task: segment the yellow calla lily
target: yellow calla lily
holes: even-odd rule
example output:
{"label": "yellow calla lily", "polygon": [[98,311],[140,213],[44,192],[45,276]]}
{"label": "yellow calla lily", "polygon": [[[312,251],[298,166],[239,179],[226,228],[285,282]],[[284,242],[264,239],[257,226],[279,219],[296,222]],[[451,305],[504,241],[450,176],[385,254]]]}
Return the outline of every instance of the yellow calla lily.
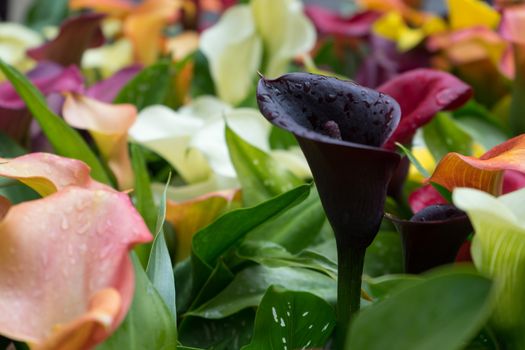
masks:
{"label": "yellow calla lily", "polygon": [[464,29],[479,26],[487,27],[494,30],[499,24],[501,17],[499,13],[487,3],[479,0],[449,0],[447,1],[449,12],[449,20],[451,29],[454,30]]}

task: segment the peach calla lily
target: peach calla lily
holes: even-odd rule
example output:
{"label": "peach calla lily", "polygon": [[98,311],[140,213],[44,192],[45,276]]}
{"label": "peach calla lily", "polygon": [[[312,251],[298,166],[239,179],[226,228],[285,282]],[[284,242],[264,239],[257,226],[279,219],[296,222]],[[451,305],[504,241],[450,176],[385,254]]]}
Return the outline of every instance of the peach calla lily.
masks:
{"label": "peach calla lily", "polygon": [[133,185],[133,175],[127,145],[127,134],[129,129],[136,120],[137,110],[133,105],[127,104],[114,105],[98,101],[81,95],[73,94],[68,94],[63,107],[63,111],[64,119],[72,126],[76,128],[88,130],[98,147],[102,156],[108,163],[108,165],[113,172],[121,189],[130,189]]}
{"label": "peach calla lily", "polygon": [[502,188],[504,170],[512,170],[521,172],[525,172],[525,135],[520,135],[501,144],[493,148],[478,158],[463,155],[453,152],[446,155],[437,166],[435,171],[428,181],[437,183],[452,191],[455,187],[467,187],[479,189],[495,195],[501,194]]}
{"label": "peach calla lily", "polygon": [[22,179],[34,179],[25,182],[35,189],[40,188],[41,183],[35,179],[55,184],[56,191],[44,198],[27,202],[10,207],[0,223],[0,333],[10,338],[27,342],[34,349],[90,349],[105,339],[116,329],[127,313],[133,296],[134,284],[133,266],[127,252],[136,244],[150,241],[152,237],[139,214],[133,207],[128,196],[91,180],[88,175],[89,168],[80,162],[40,153],[3,161],[0,174]]}
{"label": "peach calla lily", "polygon": [[90,8],[98,12],[102,12],[111,16],[123,19],[123,29],[124,35],[132,41],[136,58],[140,63],[147,64],[151,64],[156,59],[161,47],[162,31],[168,22],[175,17],[177,8],[180,6],[180,1],[174,0],[147,0],[137,5],[133,1],[117,0],[70,0],[70,8],[75,9]]}

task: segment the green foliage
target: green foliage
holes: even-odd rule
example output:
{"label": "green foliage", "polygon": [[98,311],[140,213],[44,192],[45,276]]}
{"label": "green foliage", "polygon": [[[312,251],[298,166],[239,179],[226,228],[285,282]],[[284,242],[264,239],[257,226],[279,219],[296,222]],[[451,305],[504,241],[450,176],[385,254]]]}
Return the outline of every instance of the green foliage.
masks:
{"label": "green foliage", "polygon": [[25,15],[25,24],[35,30],[41,30],[45,27],[50,26],[59,26],[61,23],[67,16],[69,12],[68,6],[69,2],[68,0],[37,0],[32,3]]}
{"label": "green foliage", "polygon": [[246,350],[289,349],[295,349],[318,348],[323,347],[329,338],[335,325],[335,314],[333,308],[322,299],[310,293],[281,290],[272,286],[265,294],[257,311],[253,338],[250,344],[241,349]]}
{"label": "green foliage", "polygon": [[373,350],[377,349],[408,350],[446,350],[462,349],[477,333],[483,326],[489,317],[492,307],[491,291],[492,287],[491,281],[468,268],[461,267],[443,269],[432,273],[427,278],[407,284],[403,284],[382,301],[363,310],[352,323],[347,340],[346,349],[362,349]]}
{"label": "green foliage", "polygon": [[423,135],[425,143],[435,160],[441,160],[448,152],[456,152],[465,155],[472,155],[472,139],[469,134],[464,131],[463,130],[448,113],[438,113],[429,124],[423,128]]}

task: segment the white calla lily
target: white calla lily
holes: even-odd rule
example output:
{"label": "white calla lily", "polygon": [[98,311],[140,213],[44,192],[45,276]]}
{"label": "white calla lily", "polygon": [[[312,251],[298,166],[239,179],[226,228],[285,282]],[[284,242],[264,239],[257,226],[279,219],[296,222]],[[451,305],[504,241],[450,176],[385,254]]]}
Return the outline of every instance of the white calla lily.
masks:
{"label": "white calla lily", "polygon": [[249,5],[243,4],[235,6],[226,11],[217,24],[204,32],[200,42],[200,48],[208,59],[211,73],[219,97],[228,102],[235,105],[239,103],[248,95],[257,69],[261,69],[267,77],[276,77],[285,73],[290,60],[299,55],[306,53],[314,47],[316,38],[316,33],[313,25],[303,12],[303,6],[300,0],[253,0]]}
{"label": "white calla lily", "polygon": [[274,156],[296,174],[303,177],[310,177],[309,169],[302,153],[279,150],[271,152],[269,143],[270,125],[257,110],[249,108],[242,108],[234,109],[229,105],[214,97],[208,96],[203,96],[176,111],[164,106],[158,105],[145,108],[140,112],[136,122],[130,129],[129,134],[132,139],[160,155],[175,168],[188,185],[183,188],[175,188],[172,198],[187,199],[209,192],[239,186],[235,170],[231,162],[225,138],[225,123],[248,142],[254,146]]}
{"label": "white calla lily", "polygon": [[516,345],[525,346],[525,337],[523,333],[525,326],[525,300],[523,296],[525,292],[525,189],[513,192],[497,198],[478,190],[462,188],[454,191],[453,195],[454,205],[467,212],[474,228],[475,232],[471,250],[474,263],[479,270],[495,278],[500,287],[495,309],[492,319],[494,327],[515,337]]}
{"label": "white calla lily", "polygon": [[86,50],[82,58],[81,66],[85,69],[95,69],[99,70],[104,78],[106,78],[112,75],[121,69],[130,65],[133,63],[133,46],[130,40],[123,38],[125,39],[120,39],[111,44]]}
{"label": "white calla lily", "polygon": [[211,74],[214,81],[218,96],[224,101],[234,104],[238,104],[246,97],[255,74],[260,65],[262,53],[262,42],[256,33],[251,11],[249,5],[239,5],[233,7],[225,12],[217,24],[202,34],[200,44],[200,48],[208,59]]}
{"label": "white calla lily", "polygon": [[[17,23],[0,23],[0,59],[22,71],[29,70],[34,65],[34,61],[26,55],[26,51],[31,48],[38,46],[43,42],[43,38],[36,32]],[[0,81],[2,76],[0,75]]]}

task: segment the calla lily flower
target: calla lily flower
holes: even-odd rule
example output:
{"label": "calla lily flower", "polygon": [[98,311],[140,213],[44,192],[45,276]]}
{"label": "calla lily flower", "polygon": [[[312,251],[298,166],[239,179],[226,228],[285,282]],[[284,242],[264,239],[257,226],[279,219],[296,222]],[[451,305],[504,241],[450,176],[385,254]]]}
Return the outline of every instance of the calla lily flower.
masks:
{"label": "calla lily flower", "polygon": [[175,231],[176,237],[175,255],[176,261],[181,261],[190,256],[192,238],[195,233],[212,222],[225,212],[241,205],[241,191],[236,189],[210,193],[194,199],[182,202],[178,202],[168,199],[166,209],[166,221],[172,224]]}
{"label": "calla lily flower", "polygon": [[130,104],[124,104],[114,105],[102,102],[77,94],[67,94],[63,109],[63,116],[67,123],[78,129],[88,130],[90,134],[93,138],[101,154],[114,174],[121,189],[129,189],[133,187],[134,183],[134,179],[130,161],[127,142],[128,140],[128,131],[135,121],[137,117],[137,112],[136,107]]}
{"label": "calla lily flower", "polygon": [[351,314],[359,310],[361,278],[365,250],[376,236],[382,218],[388,184],[401,158],[394,152],[381,148],[397,127],[401,116],[400,107],[394,99],[382,93],[359,86],[351,82],[304,73],[291,73],[274,80],[261,79],[257,89],[257,100],[262,114],[273,124],[294,134],[310,166],[324,208],[335,234],[337,244],[339,268],[338,287],[338,300],[339,342],[342,343]]}
{"label": "calla lily flower", "polygon": [[110,103],[114,101],[118,94],[125,85],[139,73],[142,68],[140,65],[134,65],[120,70],[110,77],[104,80],[100,81],[93,85],[88,88],[85,95],[89,97],[105,103]]}
{"label": "calla lily flower", "polygon": [[34,59],[39,61],[43,60],[55,62],[63,66],[75,65],[80,66],[81,61],[84,51],[91,47],[96,47],[102,45],[104,41],[104,37],[100,25],[104,16],[99,14],[85,14],[67,20],[62,24],[58,35],[52,40],[39,47],[28,50],[28,55]]}
{"label": "calla lily flower", "polygon": [[[229,105],[214,97],[206,96],[197,99],[188,105],[176,111],[161,105],[147,107],[140,112],[136,122],[129,131],[130,137],[161,156],[173,166],[192,190],[190,197],[206,193],[239,186],[235,170],[231,162],[224,134],[225,121],[236,132],[253,145],[269,153],[273,153],[270,149],[268,140],[270,131],[270,126],[261,116],[259,112],[253,109],[245,108],[234,109]],[[304,174],[308,169],[303,157],[286,151],[287,162],[296,173]],[[187,198],[189,194],[185,194],[177,198]],[[283,157],[282,151],[276,157]]]}
{"label": "calla lily flower", "polygon": [[380,17],[380,13],[373,11],[364,11],[356,13],[349,17],[343,17],[338,11],[332,11],[320,6],[310,5],[305,8],[306,13],[313,23],[321,35],[331,35],[343,38],[359,38],[367,36],[370,34],[373,22],[374,22]]}
{"label": "calla lily flower", "polygon": [[[30,48],[35,47],[41,44],[42,38],[39,34],[24,26],[16,23],[0,23],[0,59],[7,63],[24,72],[33,67],[34,65],[34,61],[26,55],[26,50]],[[0,81],[3,80],[3,74],[0,74]]]}
{"label": "calla lily flower", "polygon": [[114,74],[118,71],[133,64],[134,60],[133,53],[133,47],[132,42],[125,38],[121,38],[112,43],[99,47],[87,50],[82,57],[81,65],[83,69],[93,69],[99,71],[103,77],[108,77]]}
{"label": "calla lily flower", "polygon": [[473,189],[459,188],[454,191],[453,200],[455,205],[467,212],[475,231],[471,251],[474,263],[479,270],[493,277],[499,284],[498,295],[491,321],[492,327],[513,339],[513,343],[507,344],[508,348],[519,349],[525,347],[525,340],[523,332],[525,325],[525,320],[522,316],[525,312],[525,302],[523,298],[525,291],[525,223],[523,219],[525,215],[525,190],[521,190],[496,198],[484,192]]}
{"label": "calla lily flower", "polygon": [[77,9],[89,8],[116,18],[122,18],[123,22],[123,32],[126,37],[130,39],[133,44],[135,55],[138,62],[147,65],[153,63],[161,49],[162,31],[169,21],[175,18],[176,11],[180,6],[180,1],[174,0],[147,0],[139,4],[129,0],[70,0],[70,8]]}
{"label": "calla lily flower", "polygon": [[482,190],[491,194],[496,195],[501,194],[503,181],[504,170],[512,170],[525,173],[525,135],[520,135],[501,144],[493,148],[484,154],[479,158],[461,155],[455,152],[447,154],[439,163],[436,168],[429,181],[442,185],[450,191],[457,187],[467,187]]}
{"label": "calla lily flower", "polygon": [[134,282],[133,267],[127,253],[136,244],[150,241],[152,237],[138,212],[134,209],[128,196],[96,182],[89,177],[89,168],[82,162],[48,154],[36,153],[11,160],[5,159],[0,162],[0,174],[19,179],[47,197],[12,206],[2,215],[0,223],[0,334],[16,340],[25,341],[34,349],[90,349],[108,337],[118,326],[125,316],[133,298]]}
{"label": "calla lily flower", "polygon": [[218,96],[225,101],[235,105],[241,102],[248,94],[257,69],[270,76],[276,76],[284,73],[290,60],[299,55],[307,53],[315,45],[315,30],[308,18],[304,15],[301,2],[297,0],[252,0],[249,5],[237,5],[227,10],[216,25],[203,32],[200,43],[200,48],[208,59],[212,76],[214,81]]}
{"label": "calla lily flower", "polygon": [[446,204],[438,204],[426,207],[417,213],[409,220],[405,220],[397,218],[391,215],[386,215],[394,224],[400,233],[402,238],[405,272],[415,274],[423,272],[438,266],[454,262],[460,248],[468,236],[473,230],[467,215],[453,206]]}

